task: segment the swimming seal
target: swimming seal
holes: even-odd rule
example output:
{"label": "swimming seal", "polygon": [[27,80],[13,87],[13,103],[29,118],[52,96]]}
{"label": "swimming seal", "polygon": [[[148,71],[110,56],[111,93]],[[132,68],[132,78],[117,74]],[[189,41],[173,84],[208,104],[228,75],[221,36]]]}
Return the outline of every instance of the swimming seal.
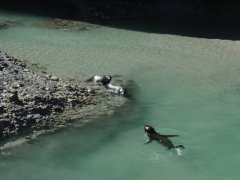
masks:
{"label": "swimming seal", "polygon": [[144,126],[144,130],[148,137],[149,138],[146,143],[149,143],[153,141],[151,140],[155,140],[157,141],[167,148],[167,149],[171,150],[170,149],[180,148],[183,149],[186,148],[182,145],[180,145],[174,146],[172,142],[169,138],[170,137],[175,137],[180,135],[164,135],[160,134],[157,132],[155,130],[152,126],[146,125]]}
{"label": "swimming seal", "polygon": [[109,83],[110,83],[110,82],[112,78],[110,75],[106,75],[102,76],[98,75],[95,75],[85,81],[86,82],[93,82],[99,85],[105,85]]}

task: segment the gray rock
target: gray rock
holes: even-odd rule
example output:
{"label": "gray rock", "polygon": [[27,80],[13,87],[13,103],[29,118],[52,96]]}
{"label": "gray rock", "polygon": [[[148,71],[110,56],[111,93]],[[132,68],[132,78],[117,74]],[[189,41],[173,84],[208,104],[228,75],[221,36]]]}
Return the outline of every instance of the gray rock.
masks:
{"label": "gray rock", "polygon": [[40,119],[42,116],[39,114],[34,114],[33,117],[33,119]]}
{"label": "gray rock", "polygon": [[50,79],[54,81],[58,81],[59,79],[59,78],[55,76],[51,76],[51,78]]}
{"label": "gray rock", "polygon": [[27,116],[27,120],[32,119],[33,119],[33,115],[32,114],[28,114]]}
{"label": "gray rock", "polygon": [[[79,119],[79,117],[88,116],[85,112],[88,108],[83,109],[79,107],[86,107],[87,105],[93,105],[102,104],[105,100],[107,109],[99,109],[95,112],[93,106],[89,106],[89,112],[92,112],[100,114],[109,111],[109,107],[114,108],[113,104],[106,101],[107,94],[103,89],[94,86],[86,88],[86,83],[76,83],[72,80],[63,80],[55,76],[49,75],[37,70],[36,67],[33,68],[19,60],[0,51],[0,138],[6,138],[17,135],[20,135],[24,132],[30,132],[39,129],[53,129],[74,124],[72,120],[69,123],[69,119]],[[76,118],[72,118],[73,114]]]}

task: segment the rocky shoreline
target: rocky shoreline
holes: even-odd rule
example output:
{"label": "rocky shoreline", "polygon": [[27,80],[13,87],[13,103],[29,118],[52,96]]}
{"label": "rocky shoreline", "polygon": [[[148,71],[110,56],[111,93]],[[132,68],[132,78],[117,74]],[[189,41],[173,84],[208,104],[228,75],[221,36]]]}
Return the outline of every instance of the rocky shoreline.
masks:
{"label": "rocky shoreline", "polygon": [[91,116],[112,113],[114,108],[122,105],[125,101],[122,97],[118,97],[118,103],[114,102],[114,106],[111,102],[111,96],[107,93],[103,87],[85,83],[83,82],[76,82],[73,80],[64,80],[52,75],[42,72],[38,69],[0,51],[0,139],[6,139],[18,136],[18,137],[27,132],[31,134],[37,130],[51,130],[56,129],[70,125],[75,125],[77,126],[83,124],[93,118],[85,118]]}
{"label": "rocky shoreline", "polygon": [[93,24],[85,22],[80,21],[76,21],[63,19],[56,18],[54,19],[49,21],[41,24],[36,26],[38,27],[52,29],[58,29],[70,31],[79,31],[95,29],[100,27],[100,25]]}

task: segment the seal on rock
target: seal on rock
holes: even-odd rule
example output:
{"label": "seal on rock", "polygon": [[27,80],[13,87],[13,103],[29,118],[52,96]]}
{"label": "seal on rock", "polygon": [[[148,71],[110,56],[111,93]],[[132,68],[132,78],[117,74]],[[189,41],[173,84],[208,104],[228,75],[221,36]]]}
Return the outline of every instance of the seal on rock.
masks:
{"label": "seal on rock", "polygon": [[125,95],[126,93],[126,91],[123,87],[119,86],[111,85],[113,84],[109,83],[105,85],[104,85],[107,90],[111,93],[119,95]]}
{"label": "seal on rock", "polygon": [[110,83],[112,79],[113,78],[109,75],[99,76],[101,75],[95,75],[85,81],[86,82],[93,82],[99,85],[103,85],[110,93],[118,95],[126,95],[126,89],[122,88],[124,87],[114,85]]}
{"label": "seal on rock", "polygon": [[109,83],[110,83],[110,82],[112,78],[110,75],[106,75],[102,76],[98,75],[95,75],[85,81],[86,82],[93,82],[100,85],[105,85]]}

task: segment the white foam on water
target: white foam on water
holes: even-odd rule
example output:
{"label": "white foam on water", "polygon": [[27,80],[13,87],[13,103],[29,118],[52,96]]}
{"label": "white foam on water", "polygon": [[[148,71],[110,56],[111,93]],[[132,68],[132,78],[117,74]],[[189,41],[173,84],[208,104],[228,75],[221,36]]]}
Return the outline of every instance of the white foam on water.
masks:
{"label": "white foam on water", "polygon": [[175,148],[176,152],[177,152],[178,156],[182,156],[183,155],[182,152],[181,148]]}

